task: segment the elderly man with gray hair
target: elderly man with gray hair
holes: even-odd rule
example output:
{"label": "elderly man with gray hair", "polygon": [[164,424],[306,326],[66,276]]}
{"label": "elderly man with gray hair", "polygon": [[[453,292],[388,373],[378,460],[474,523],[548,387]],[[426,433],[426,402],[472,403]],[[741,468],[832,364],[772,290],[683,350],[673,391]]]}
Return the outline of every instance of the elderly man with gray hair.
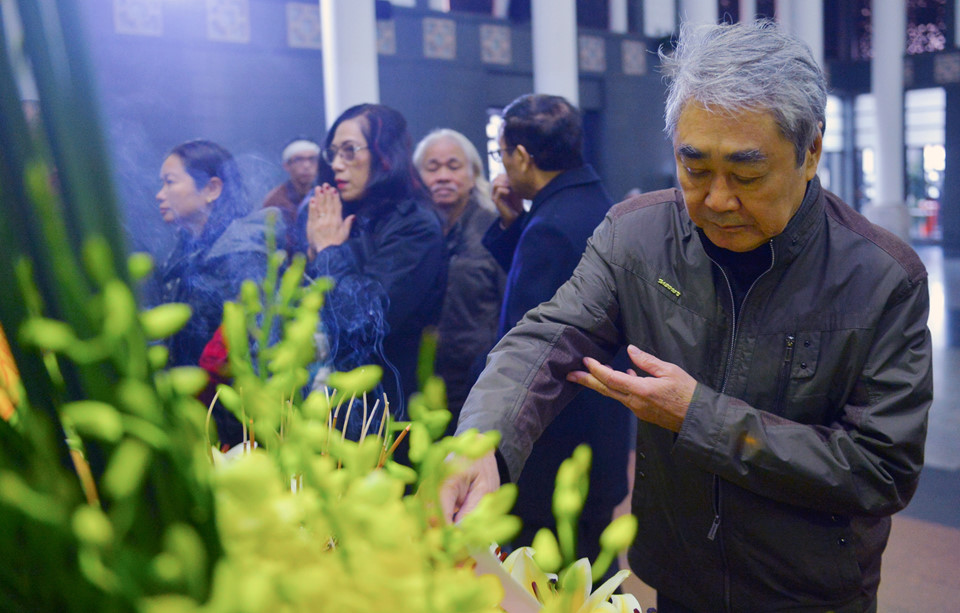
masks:
{"label": "elderly man with gray hair", "polygon": [[[534,440],[582,385],[622,401],[638,418],[636,481],[631,503],[640,527],[628,558],[638,576],[658,591],[658,611],[876,611],[881,557],[890,531],[890,516],[907,505],[917,486],[932,395],[931,340],[926,324],[929,302],[926,272],[917,255],[896,237],[875,226],[821,186],[816,175],[824,130],[825,79],[806,45],[765,22],[683,28],[675,53],[660,56],[669,84],[665,123],[673,144],[680,189],[641,194],[614,207],[595,232],[573,276],[551,300],[530,313],[492,351],[485,370],[465,403],[458,429],[501,430],[499,453],[510,473],[519,472]],[[498,464],[492,453],[446,484],[443,503],[451,520],[471,510],[481,495],[499,486]],[[602,364],[624,344],[635,368],[621,373]]]}

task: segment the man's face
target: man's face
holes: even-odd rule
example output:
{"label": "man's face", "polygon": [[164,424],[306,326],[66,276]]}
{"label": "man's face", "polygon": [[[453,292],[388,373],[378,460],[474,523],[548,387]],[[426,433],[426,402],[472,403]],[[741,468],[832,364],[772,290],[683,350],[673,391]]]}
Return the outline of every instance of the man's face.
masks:
{"label": "man's face", "polygon": [[780,132],[772,115],[766,111],[746,111],[732,116],[708,111],[696,101],[690,101],[680,115],[674,137],[674,148],[679,182],[690,217],[715,245],[736,252],[751,251],[782,232],[801,204],[807,183],[815,175],[821,151],[821,140],[819,136],[801,165],[797,167],[794,146]]}
{"label": "man's face", "polygon": [[319,155],[308,152],[300,152],[290,157],[284,164],[284,168],[288,173],[293,184],[301,191],[306,191],[315,181],[317,177],[319,169]]}
{"label": "man's face", "polygon": [[510,188],[524,199],[533,199],[536,195],[536,188],[531,184],[530,175],[532,160],[516,148],[509,148],[502,134],[501,134],[498,141],[503,165],[510,184]]}

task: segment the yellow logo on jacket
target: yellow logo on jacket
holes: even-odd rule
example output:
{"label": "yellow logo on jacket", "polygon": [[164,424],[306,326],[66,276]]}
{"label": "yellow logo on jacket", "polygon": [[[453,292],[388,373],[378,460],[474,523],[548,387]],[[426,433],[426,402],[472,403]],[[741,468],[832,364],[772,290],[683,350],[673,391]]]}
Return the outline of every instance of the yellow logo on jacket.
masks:
{"label": "yellow logo on jacket", "polygon": [[660,277],[658,280],[658,284],[662,286],[677,297],[681,297],[681,292],[675,288],[670,284]]}

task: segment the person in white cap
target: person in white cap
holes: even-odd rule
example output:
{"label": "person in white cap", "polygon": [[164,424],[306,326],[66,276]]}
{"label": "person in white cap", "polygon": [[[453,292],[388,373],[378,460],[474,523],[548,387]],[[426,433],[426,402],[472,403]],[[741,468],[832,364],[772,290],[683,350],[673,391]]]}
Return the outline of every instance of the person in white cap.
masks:
{"label": "person in white cap", "polygon": [[[287,228],[293,231],[299,206],[316,183],[318,177],[320,148],[319,144],[309,137],[297,136],[286,144],[282,153],[282,165],[291,178],[270,191],[263,202],[263,207],[275,207],[283,211],[284,219]],[[292,234],[288,239],[292,239]]]}

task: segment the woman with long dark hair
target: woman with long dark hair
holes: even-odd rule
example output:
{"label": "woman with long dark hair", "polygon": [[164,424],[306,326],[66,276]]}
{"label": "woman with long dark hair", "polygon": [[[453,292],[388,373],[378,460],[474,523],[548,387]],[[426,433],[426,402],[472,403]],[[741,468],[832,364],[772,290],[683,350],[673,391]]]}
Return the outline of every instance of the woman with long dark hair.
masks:
{"label": "woman with long dark hair", "polygon": [[[238,166],[232,155],[220,145],[207,140],[193,140],[175,146],[164,160],[160,173],[162,185],[156,197],[164,221],[177,227],[178,239],[175,248],[158,272],[160,285],[160,302],[183,302],[191,307],[192,315],[185,327],[168,340],[170,366],[197,365],[205,345],[210,341],[221,322],[224,301],[237,299],[243,280],[250,278],[260,282],[265,274],[267,258],[266,233],[269,223],[275,223],[277,235],[282,235],[283,223],[277,209],[269,208],[251,213]],[[214,412],[222,439],[238,439],[239,423],[222,409]]]}
{"label": "woman with long dark hair", "polygon": [[[397,110],[378,104],[362,104],[348,109],[337,118],[327,136],[321,153],[333,172],[333,185],[325,183],[315,189],[305,212],[305,247],[310,261],[307,268],[308,275],[314,278],[328,276],[336,280],[359,279],[371,280],[382,286],[387,302],[386,314],[387,334],[377,357],[385,367],[384,386],[393,410],[401,411],[406,397],[417,389],[416,368],[420,341],[424,328],[438,322],[446,279],[446,256],[442,227],[412,163],[412,146],[405,119]],[[345,303],[342,297],[332,302],[339,306]]]}

